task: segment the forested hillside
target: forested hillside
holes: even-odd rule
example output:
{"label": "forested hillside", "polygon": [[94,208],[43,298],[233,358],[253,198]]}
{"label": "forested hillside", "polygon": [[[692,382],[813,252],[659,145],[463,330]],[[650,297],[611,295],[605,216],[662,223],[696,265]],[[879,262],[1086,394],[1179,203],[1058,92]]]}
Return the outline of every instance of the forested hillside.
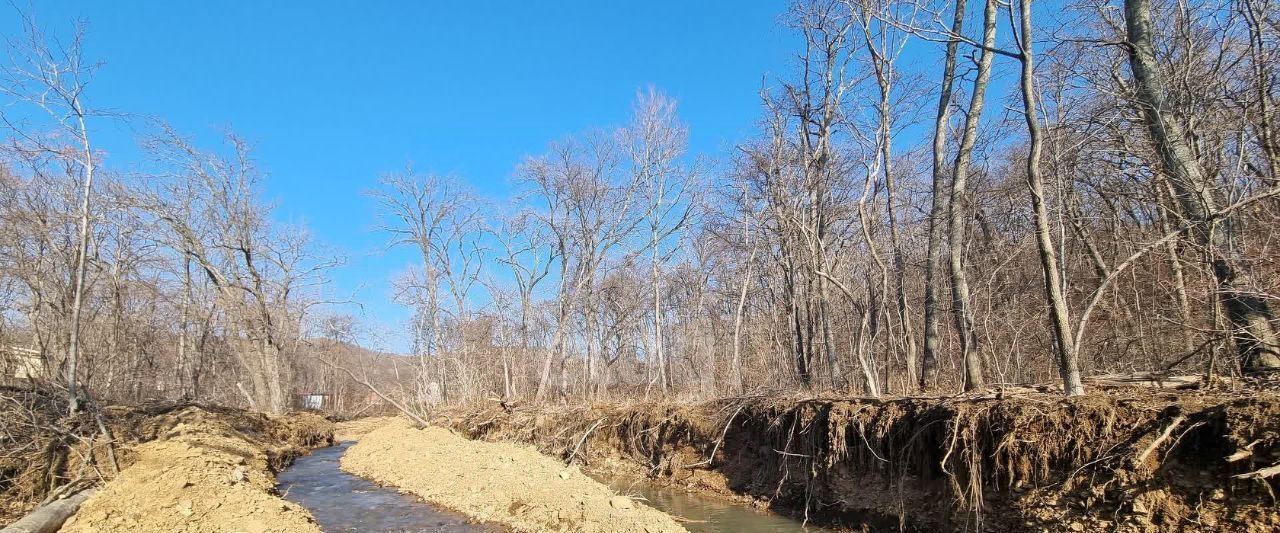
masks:
{"label": "forested hillside", "polygon": [[[800,43],[788,72],[764,79],[757,132],[723,153],[691,154],[676,100],[657,89],[640,89],[628,122],[554,140],[514,168],[510,198],[484,199],[469,191],[466,177],[438,177],[418,166],[369,177],[368,195],[382,207],[377,237],[420,254],[419,266],[397,280],[397,301],[413,309],[403,379],[383,385],[407,401],[459,403],[494,398],[564,401],[617,397],[708,398],[754,390],[836,389],[871,396],[966,390],[1001,384],[1056,382],[1078,395],[1082,376],[1137,371],[1229,374],[1278,365],[1274,314],[1278,275],[1274,61],[1278,51],[1274,9],[1267,0],[1183,3],[1138,1],[1064,3],[795,2],[779,18]],[[323,239],[279,220],[262,194],[263,167],[248,143],[228,132],[223,143],[203,147],[158,120],[139,121],[145,163],[121,167],[94,143],[99,127],[138,118],[94,107],[93,76],[101,66],[80,38],[55,40],[28,17],[4,67],[6,135],[0,193],[0,330],[9,377],[22,370],[111,399],[188,398],[283,411],[294,394],[321,386],[298,381],[302,367],[361,366],[324,350],[324,340],[367,340],[368,329],[319,289],[343,260]]]}

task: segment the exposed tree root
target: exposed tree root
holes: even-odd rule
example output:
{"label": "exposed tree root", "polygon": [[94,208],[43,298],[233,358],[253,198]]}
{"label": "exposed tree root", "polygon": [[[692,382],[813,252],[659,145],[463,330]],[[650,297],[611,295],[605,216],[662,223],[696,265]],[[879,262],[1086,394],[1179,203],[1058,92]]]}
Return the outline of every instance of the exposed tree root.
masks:
{"label": "exposed tree root", "polygon": [[733,497],[749,496],[777,510],[852,528],[924,530],[1040,530],[1053,524],[1077,523],[1086,530],[1199,529],[1212,522],[1220,530],[1246,530],[1280,524],[1268,495],[1275,488],[1270,465],[1260,470],[1253,463],[1272,464],[1280,455],[1280,397],[1271,393],[1242,394],[1122,389],[1071,399],[1033,391],[1015,395],[892,399],[807,398],[787,399],[742,398],[692,405],[636,405],[625,407],[483,410],[436,419],[476,438],[534,443],[545,453],[595,464],[621,458],[659,479]]}

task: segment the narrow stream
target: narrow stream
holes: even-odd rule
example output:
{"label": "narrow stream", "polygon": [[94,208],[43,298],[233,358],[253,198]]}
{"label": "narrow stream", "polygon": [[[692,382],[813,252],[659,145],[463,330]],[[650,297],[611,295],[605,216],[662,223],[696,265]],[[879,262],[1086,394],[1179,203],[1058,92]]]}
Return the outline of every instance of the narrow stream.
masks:
{"label": "narrow stream", "polygon": [[742,505],[692,493],[677,488],[660,486],[641,478],[621,476],[605,479],[597,478],[620,494],[643,498],[646,504],[676,517],[686,529],[694,533],[734,533],[803,532],[816,533],[833,531],[828,529],[803,525],[799,520]]}
{"label": "narrow stream", "polygon": [[[308,456],[301,457],[277,476],[278,488],[285,498],[308,509],[323,531],[330,533],[347,532],[495,532],[503,530],[492,526],[468,523],[464,515],[437,509],[415,498],[348,473],[339,469],[339,459],[354,442],[346,442],[339,445],[315,450]],[[825,532],[830,530],[802,526],[800,521],[748,507],[667,487],[662,487],[638,478],[615,477],[601,480],[620,494],[641,498],[648,505],[677,517],[688,530],[695,533]]]}
{"label": "narrow stream", "polygon": [[347,532],[417,532],[426,531],[447,533],[502,531],[493,527],[468,523],[465,517],[459,514],[440,510],[396,490],[379,486],[367,480],[340,470],[338,460],[353,442],[346,442],[339,445],[315,450],[310,455],[301,457],[277,476],[278,488],[286,499],[301,505],[309,510],[323,531],[330,533]]}

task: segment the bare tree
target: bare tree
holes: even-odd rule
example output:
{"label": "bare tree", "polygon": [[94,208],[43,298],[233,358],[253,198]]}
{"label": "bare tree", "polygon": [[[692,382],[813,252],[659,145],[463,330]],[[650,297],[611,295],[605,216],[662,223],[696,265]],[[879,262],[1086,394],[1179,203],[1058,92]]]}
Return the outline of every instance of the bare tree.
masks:
{"label": "bare tree", "polygon": [[952,169],[948,216],[949,269],[951,282],[953,316],[960,341],[961,358],[964,363],[964,389],[971,390],[981,388],[986,384],[971,303],[965,263],[967,207],[970,202],[967,189],[972,155],[979,128],[995,52],[996,26],[998,7],[996,0],[986,0],[984,10],[983,33],[975,78],[971,90],[971,97]]}
{"label": "bare tree", "polygon": [[[29,14],[19,12],[24,38],[21,42],[10,40],[6,44],[11,53],[10,61],[0,64],[0,73],[4,78],[0,90],[39,109],[52,120],[56,131],[47,139],[26,131],[8,115],[0,112],[0,118],[16,137],[24,150],[33,150],[64,159],[69,163],[68,173],[74,172],[81,185],[78,213],[78,244],[73,275],[73,294],[65,368],[70,412],[76,412],[80,406],[77,388],[81,341],[81,312],[83,308],[87,257],[90,244],[92,195],[95,171],[95,155],[87,120],[96,114],[85,104],[85,92],[97,65],[83,59],[84,23],[78,24],[72,37],[65,45],[44,35]],[[61,135],[71,139],[73,145],[65,147],[55,144]]]}
{"label": "bare tree", "polygon": [[[523,181],[531,186],[546,208],[538,214],[539,220],[549,228],[556,242],[555,255],[558,261],[557,322],[551,349],[544,358],[536,398],[542,400],[550,389],[552,367],[558,360],[561,370],[561,392],[567,390],[566,341],[570,316],[590,297],[590,290],[610,255],[641,226],[647,215],[640,207],[644,174],[622,172],[619,150],[614,137],[594,135],[583,141],[572,140],[553,145],[550,154],[526,161],[519,171]],[[589,355],[583,360],[589,376],[593,359]]]}
{"label": "bare tree", "polygon": [[[417,247],[422,259],[421,278],[409,280],[408,287],[419,291],[419,332],[426,328],[425,349],[421,353],[421,370],[425,375],[428,360],[434,359],[438,387],[443,401],[449,401],[449,385],[451,377],[447,371],[446,359],[455,358],[455,368],[460,374],[452,377],[464,386],[463,397],[472,397],[477,392],[463,379],[471,372],[469,347],[466,342],[455,343],[453,353],[446,353],[445,312],[451,311],[454,327],[461,327],[470,320],[468,298],[477,281],[481,264],[481,255],[478,243],[481,226],[478,204],[470,195],[451,180],[430,176],[420,176],[409,170],[405,174],[384,178],[381,189],[371,193],[384,208],[382,229],[393,235],[393,244],[407,244]],[[443,290],[452,300],[451,310],[442,304]]]}
{"label": "bare tree", "polygon": [[928,238],[925,274],[923,357],[920,379],[920,389],[932,386],[936,380],[939,342],[938,274],[941,268],[940,261],[944,242],[942,233],[944,213],[948,210],[947,197],[944,193],[947,176],[945,162],[947,142],[957,57],[960,40],[957,36],[962,32],[965,15],[966,0],[956,0],[951,28],[951,34],[947,40],[937,108],[932,139],[932,201],[928,219]]}
{"label": "bare tree", "polygon": [[257,197],[260,176],[250,156],[248,144],[233,135],[227,135],[231,152],[228,157],[201,151],[170,130],[148,142],[149,150],[166,172],[153,177],[154,187],[140,191],[130,201],[167,229],[165,245],[197,264],[217,291],[219,310],[236,333],[228,339],[250,385],[249,389],[240,380],[234,385],[251,407],[271,413],[284,413],[291,405],[293,361],[302,332],[301,322],[308,308],[316,303],[303,300],[308,290],[325,282],[324,272],[341,262],[338,258],[314,256],[305,231],[300,228],[275,229],[268,220],[269,211]]}
{"label": "bare tree", "polygon": [[1272,316],[1268,302],[1244,285],[1240,275],[1240,258],[1221,241],[1218,216],[1221,192],[1201,167],[1188,143],[1183,126],[1168,110],[1164,77],[1156,57],[1150,0],[1124,0],[1127,45],[1138,105],[1183,215],[1196,225],[1195,238],[1204,249],[1217,286],[1217,291],[1226,315],[1231,324],[1241,366],[1246,369],[1280,367],[1280,341],[1271,322]]}
{"label": "bare tree", "polygon": [[663,393],[670,391],[669,368],[663,335],[662,281],[661,274],[664,264],[674,252],[668,241],[687,225],[694,206],[691,187],[696,186],[694,173],[679,160],[686,152],[687,130],[677,117],[675,101],[652,88],[638,97],[631,125],[621,131],[634,181],[643,184],[643,194],[648,204],[645,216],[649,232],[650,282],[652,286],[653,339],[654,361]]}
{"label": "bare tree", "polygon": [[1020,35],[1018,41],[1018,57],[1021,65],[1020,80],[1023,108],[1029,139],[1029,147],[1026,159],[1026,177],[1034,214],[1035,235],[1049,308],[1049,314],[1059,358],[1059,369],[1066,395],[1075,396],[1084,394],[1066,299],[1064,295],[1057,256],[1051,234],[1048,212],[1045,202],[1044,180],[1041,169],[1043,138],[1036,95],[1035,72],[1031,0],[1019,0]]}
{"label": "bare tree", "polygon": [[[532,214],[524,210],[502,220],[500,227],[488,229],[500,243],[502,253],[496,261],[507,266],[515,282],[519,305],[520,360],[528,360],[530,354],[537,288],[549,275],[556,256],[544,226],[536,224]],[[512,397],[510,368],[504,367],[504,381],[507,395]]]}

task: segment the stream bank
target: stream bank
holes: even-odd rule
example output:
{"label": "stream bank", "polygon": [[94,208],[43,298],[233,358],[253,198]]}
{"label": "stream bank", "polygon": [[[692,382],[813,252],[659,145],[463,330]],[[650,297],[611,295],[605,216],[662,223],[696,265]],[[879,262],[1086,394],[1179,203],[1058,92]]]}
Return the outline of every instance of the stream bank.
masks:
{"label": "stream bank", "polygon": [[277,476],[278,490],[285,499],[308,509],[322,530],[328,532],[349,532],[426,531],[443,533],[498,532],[499,528],[469,523],[464,515],[436,509],[394,489],[381,487],[367,480],[343,471],[339,468],[339,459],[353,443],[349,441],[334,446],[315,450],[310,455],[299,458]]}
{"label": "stream bank", "polygon": [[393,419],[383,426],[368,432],[342,456],[340,463],[343,470],[414,494],[433,504],[458,511],[477,521],[501,524],[519,532],[569,531],[588,533],[678,533],[686,530],[672,517],[631,498],[616,494],[604,485],[527,446],[472,441],[439,426],[416,429],[406,419]]}
{"label": "stream bank", "polygon": [[86,501],[60,531],[69,532],[101,533],[108,532],[150,533],[240,531],[248,533],[316,533],[321,531],[305,508],[281,499],[275,489],[274,472],[311,447],[331,443],[332,425],[316,415],[301,414],[275,418],[239,410],[185,406],[146,416],[141,431],[149,439],[121,454],[128,466]]}
{"label": "stream bank", "polygon": [[1280,527],[1271,494],[1279,487],[1266,469],[1280,461],[1280,397],[1270,391],[1218,392],[1119,389],[1068,399],[1054,393],[1030,391],[944,398],[746,398],[694,404],[647,404],[549,409],[495,407],[439,415],[436,420],[478,440],[529,443],[552,457],[569,458],[591,471],[630,470],[658,482],[757,505],[824,525],[867,531],[1201,531],[1262,531]]}
{"label": "stream bank", "polygon": [[744,504],[667,484],[659,483],[642,476],[591,471],[587,474],[620,494],[635,498],[654,508],[674,516],[691,533],[828,533],[832,530],[805,523],[801,520],[770,512]]}

